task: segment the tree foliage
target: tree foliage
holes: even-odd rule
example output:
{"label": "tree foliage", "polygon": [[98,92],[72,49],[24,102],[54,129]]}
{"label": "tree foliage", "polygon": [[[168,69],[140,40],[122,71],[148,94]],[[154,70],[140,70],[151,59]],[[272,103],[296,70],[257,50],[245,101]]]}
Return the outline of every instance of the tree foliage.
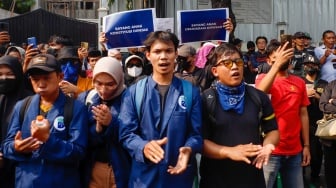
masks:
{"label": "tree foliage", "polygon": [[[31,7],[35,4],[35,0],[16,0],[14,11],[16,13],[20,14],[25,13],[30,11]],[[14,0],[1,0],[0,3],[0,8],[7,9],[5,10],[10,10],[11,5],[13,1]]]}

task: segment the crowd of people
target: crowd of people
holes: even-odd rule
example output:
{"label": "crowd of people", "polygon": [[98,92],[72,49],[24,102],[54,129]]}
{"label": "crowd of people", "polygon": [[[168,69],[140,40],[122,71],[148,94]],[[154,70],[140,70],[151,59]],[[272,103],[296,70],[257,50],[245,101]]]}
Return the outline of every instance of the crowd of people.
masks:
{"label": "crowd of people", "polygon": [[[31,45],[25,46],[15,46],[10,43],[10,32],[0,32],[0,112],[1,119],[0,178],[1,187],[73,187],[107,188],[114,187],[222,187],[271,188],[276,186],[279,180],[284,188],[305,188],[304,170],[310,165],[310,182],[318,187],[322,184],[320,175],[324,174],[327,187],[336,187],[336,181],[332,174],[336,168],[336,141],[321,139],[314,135],[317,127],[316,121],[336,112],[335,92],[336,68],[335,32],[328,30],[322,34],[323,44],[316,48],[310,45],[311,38],[308,33],[297,32],[292,35],[293,40],[283,43],[275,39],[269,40],[264,36],[258,36],[255,41],[247,41],[246,52],[241,51],[243,41],[237,38],[227,43],[202,42],[199,48],[186,44],[181,45],[175,34],[163,31],[151,32],[143,42],[143,48],[128,48],[127,53],[121,53],[119,49],[105,49],[107,40],[103,31],[98,38],[102,49],[78,47],[65,35],[53,35],[48,42],[35,48]],[[222,25],[231,33],[233,26],[230,19]],[[197,159],[196,154],[200,154],[201,158]],[[320,171],[324,163],[324,172]]]}

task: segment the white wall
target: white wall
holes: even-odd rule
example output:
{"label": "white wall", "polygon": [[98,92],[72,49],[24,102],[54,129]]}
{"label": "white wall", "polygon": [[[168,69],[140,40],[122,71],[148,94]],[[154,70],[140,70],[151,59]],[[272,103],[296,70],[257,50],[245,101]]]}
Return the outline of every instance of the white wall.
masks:
{"label": "white wall", "polygon": [[298,31],[309,32],[315,44],[319,43],[322,36],[323,31],[330,29],[331,30],[335,30],[335,16],[336,2],[333,0],[273,0],[273,16],[272,23],[268,24],[238,24],[235,35],[245,41],[251,40],[255,40],[256,36],[263,35],[269,38],[269,39],[276,38],[278,39],[278,22],[286,22],[285,28],[289,34],[293,34]]}

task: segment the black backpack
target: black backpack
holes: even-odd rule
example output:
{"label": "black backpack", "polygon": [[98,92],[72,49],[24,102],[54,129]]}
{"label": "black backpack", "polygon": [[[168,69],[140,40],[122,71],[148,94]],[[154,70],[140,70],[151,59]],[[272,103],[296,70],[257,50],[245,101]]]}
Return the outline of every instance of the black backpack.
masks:
{"label": "black backpack", "polygon": [[[206,108],[209,114],[208,115],[209,118],[212,123],[216,124],[215,111],[216,113],[217,107],[217,99],[218,95],[215,87],[212,87],[204,91],[204,95],[206,99]],[[245,90],[246,88],[247,96],[248,94],[251,98],[254,104],[258,106],[259,108],[258,118],[260,135],[263,137],[264,137],[264,133],[262,131],[260,126],[261,124],[263,114],[262,103],[260,98],[255,88],[251,86],[247,85],[246,84]]]}
{"label": "black backpack", "polygon": [[[65,126],[69,126],[70,123],[73,115],[73,107],[74,99],[70,97],[66,96],[66,101],[64,107],[64,124]],[[24,116],[30,104],[33,97],[34,96],[29,96],[25,98],[24,97],[22,105],[20,109],[19,115],[19,119],[20,125],[22,125],[24,118]]]}

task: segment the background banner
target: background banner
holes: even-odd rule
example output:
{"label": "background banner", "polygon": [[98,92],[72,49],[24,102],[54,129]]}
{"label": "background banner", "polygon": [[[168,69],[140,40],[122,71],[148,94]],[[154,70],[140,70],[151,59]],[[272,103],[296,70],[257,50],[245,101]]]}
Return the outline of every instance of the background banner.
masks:
{"label": "background banner", "polygon": [[190,10],[182,10],[177,12],[177,22],[178,36],[182,44],[183,43],[201,41],[218,40],[228,42],[229,37],[229,33],[224,29],[223,25],[226,20],[229,16],[229,12],[228,8],[219,8],[217,9]]}
{"label": "background banner", "polygon": [[155,23],[154,21],[156,17],[155,13],[155,9],[139,9],[141,10],[136,10],[120,12],[111,14],[103,17],[103,28],[102,28],[105,33],[108,40],[107,45],[108,49],[114,48],[118,48],[133,47],[143,46],[142,42],[146,39],[147,35],[155,30]]}

